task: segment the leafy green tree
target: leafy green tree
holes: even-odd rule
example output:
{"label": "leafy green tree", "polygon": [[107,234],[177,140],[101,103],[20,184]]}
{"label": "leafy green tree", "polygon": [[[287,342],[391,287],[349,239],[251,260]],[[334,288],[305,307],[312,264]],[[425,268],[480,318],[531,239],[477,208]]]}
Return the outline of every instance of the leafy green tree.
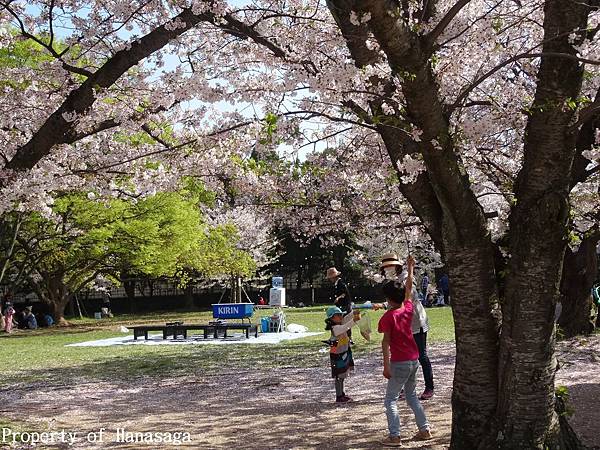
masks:
{"label": "leafy green tree", "polygon": [[117,280],[121,279],[123,272],[151,277],[177,277],[191,271],[210,277],[222,274],[249,275],[256,269],[250,256],[236,248],[237,233],[234,226],[228,225],[208,228],[200,212],[199,203],[205,200],[196,192],[185,190],[173,193],[161,193],[136,202],[116,199],[108,201],[92,200],[83,195],[66,195],[57,199],[52,212],[57,216],[51,220],[36,213],[32,214],[21,224],[13,256],[12,273],[26,272],[27,283],[43,302],[47,304],[59,323],[65,323],[64,310],[72,296],[88,286],[100,275]]}

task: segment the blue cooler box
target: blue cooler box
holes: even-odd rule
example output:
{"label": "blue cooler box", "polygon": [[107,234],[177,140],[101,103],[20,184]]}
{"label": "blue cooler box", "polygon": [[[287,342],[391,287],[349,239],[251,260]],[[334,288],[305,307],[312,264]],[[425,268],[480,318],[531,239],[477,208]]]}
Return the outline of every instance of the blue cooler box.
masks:
{"label": "blue cooler box", "polygon": [[265,333],[269,332],[270,323],[271,321],[270,317],[262,317],[261,320],[261,330],[264,334]]}
{"label": "blue cooler box", "polygon": [[213,318],[224,319],[237,319],[250,318],[253,314],[253,303],[224,303],[222,304],[212,304],[213,312]]}

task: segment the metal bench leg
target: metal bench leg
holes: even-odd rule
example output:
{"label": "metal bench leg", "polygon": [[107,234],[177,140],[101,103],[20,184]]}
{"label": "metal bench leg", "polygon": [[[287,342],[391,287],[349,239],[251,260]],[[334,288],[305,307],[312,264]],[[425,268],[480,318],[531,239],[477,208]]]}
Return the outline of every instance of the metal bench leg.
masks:
{"label": "metal bench leg", "polygon": [[146,340],[150,339],[149,338],[149,333],[147,329],[144,333],[145,339]]}

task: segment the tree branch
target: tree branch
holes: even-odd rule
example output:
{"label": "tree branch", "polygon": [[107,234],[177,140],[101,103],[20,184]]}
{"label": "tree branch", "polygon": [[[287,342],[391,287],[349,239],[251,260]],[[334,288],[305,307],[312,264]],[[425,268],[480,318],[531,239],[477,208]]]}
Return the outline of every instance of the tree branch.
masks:
{"label": "tree branch", "polygon": [[[188,7],[166,24],[158,27],[146,35],[134,41],[126,48],[115,53],[102,67],[88,76],[87,80],[69,94],[60,107],[54,111],[27,143],[20,147],[6,168],[14,170],[23,170],[32,168],[39,160],[48,154],[54,146],[70,142],[77,122],[77,117],[86,114],[95,102],[98,90],[109,88],[126,72],[142,60],[163,47],[173,39],[181,35],[201,22],[208,22],[234,36],[251,39],[268,48],[278,57],[286,57],[283,50],[253,29],[227,14],[224,18],[225,24],[221,23],[222,18],[209,11],[196,16]],[[171,26],[174,22],[178,26]],[[107,122],[105,126],[112,125]]]}
{"label": "tree branch", "polygon": [[428,33],[425,37],[426,46],[428,47],[431,53],[435,47],[435,43],[437,39],[444,31],[447,27],[461,10],[471,1],[469,0],[460,0],[451,7],[451,8],[435,27],[432,31]]}
{"label": "tree branch", "polygon": [[473,83],[461,92],[453,104],[449,108],[451,112],[459,106],[462,101],[466,99],[473,90],[496,72],[510,64],[521,59],[529,59],[547,57],[565,58],[593,65],[600,65],[600,61],[592,60],[584,58],[581,58],[571,54],[558,52],[548,52],[534,53],[526,52],[514,56],[493,68],[473,82]]}

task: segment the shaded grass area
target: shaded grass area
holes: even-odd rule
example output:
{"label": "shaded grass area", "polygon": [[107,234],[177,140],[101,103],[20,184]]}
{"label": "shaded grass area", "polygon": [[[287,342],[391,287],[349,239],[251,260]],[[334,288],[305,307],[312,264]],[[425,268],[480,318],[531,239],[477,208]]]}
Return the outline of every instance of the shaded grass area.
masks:
{"label": "shaded grass area", "polygon": [[[90,319],[74,320],[70,328],[55,328],[30,331],[20,331],[12,335],[1,335],[0,340],[1,351],[0,356],[0,389],[33,383],[41,383],[51,385],[66,385],[76,380],[84,382],[111,381],[120,380],[125,381],[147,377],[167,377],[207,375],[225,370],[249,370],[253,368],[310,367],[328,364],[328,354],[318,351],[325,347],[320,341],[328,338],[328,333],[273,345],[179,345],[91,347],[64,347],[67,344],[102,339],[124,335],[119,331],[119,327],[179,320],[189,323],[205,323],[212,319],[212,312],[205,312],[158,313],[134,316],[124,315],[100,321]],[[433,308],[428,310],[431,329],[428,338],[430,343],[453,341],[454,331],[450,308]],[[287,323],[296,323],[308,327],[309,331],[324,331],[324,311],[327,305],[304,308],[290,308],[285,310]],[[382,312],[369,311],[373,330],[371,342],[364,341],[356,329],[354,352],[357,357],[367,352],[379,351],[380,335],[376,332],[377,322]],[[257,310],[252,321],[259,322],[261,316],[269,315],[274,310]]]}

